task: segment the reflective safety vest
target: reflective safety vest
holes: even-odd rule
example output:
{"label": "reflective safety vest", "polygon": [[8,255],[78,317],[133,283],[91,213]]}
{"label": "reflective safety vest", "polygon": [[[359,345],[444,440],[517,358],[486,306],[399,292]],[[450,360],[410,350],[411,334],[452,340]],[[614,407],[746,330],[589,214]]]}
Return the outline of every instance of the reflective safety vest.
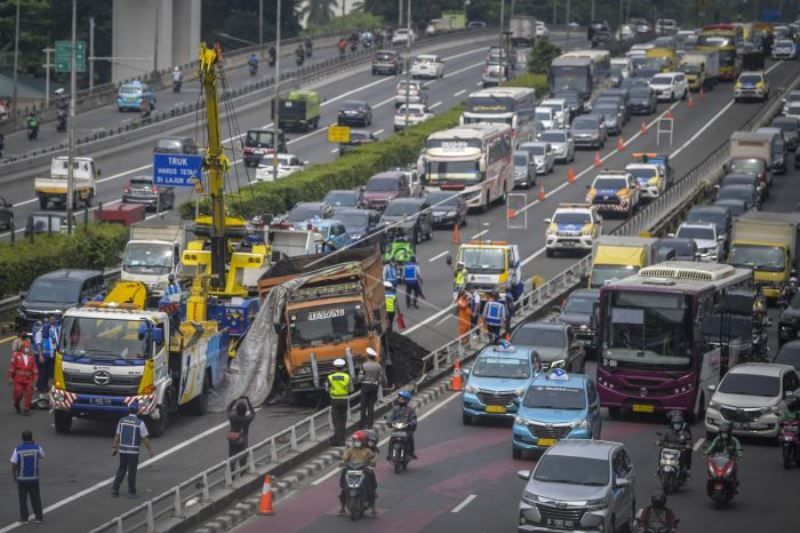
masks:
{"label": "reflective safety vest", "polygon": [[418,282],[418,269],[417,265],[413,263],[410,263],[403,266],[403,277],[405,282]]}
{"label": "reflective safety vest", "polygon": [[349,374],[342,372],[334,372],[328,376],[329,392],[331,398],[336,399],[346,398],[349,394],[350,384],[351,382]]}
{"label": "reflective safety vest", "polygon": [[455,272],[455,286],[461,288],[466,286],[467,278],[468,273],[467,273],[466,269],[462,269]]}
{"label": "reflective safety vest", "polygon": [[385,293],[385,301],[386,309],[387,313],[391,313],[395,312],[396,302],[396,294],[392,293]]}
{"label": "reflective safety vest", "polygon": [[389,264],[384,267],[384,280],[392,283],[396,283],[397,279],[397,272],[394,266]]}
{"label": "reflective safety vest", "polygon": [[139,454],[142,438],[140,425],[142,421],[136,416],[131,414],[124,417],[120,420],[118,425],[119,441],[119,454]]}
{"label": "reflective safety vest", "polygon": [[503,303],[496,301],[491,301],[486,304],[484,311],[484,318],[487,325],[492,326],[501,326],[505,319],[506,309]]}
{"label": "reflective safety vest", "polygon": [[17,481],[33,481],[39,479],[39,460],[41,457],[41,447],[37,444],[33,442],[23,442],[16,447],[15,450],[17,457],[18,472]]}

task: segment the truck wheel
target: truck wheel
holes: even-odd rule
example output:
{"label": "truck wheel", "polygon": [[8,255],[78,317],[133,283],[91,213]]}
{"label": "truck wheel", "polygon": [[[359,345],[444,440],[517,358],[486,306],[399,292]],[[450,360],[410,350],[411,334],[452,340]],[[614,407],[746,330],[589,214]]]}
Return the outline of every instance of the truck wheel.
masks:
{"label": "truck wheel", "polygon": [[164,400],[165,402],[158,406],[159,417],[157,420],[150,418],[145,419],[146,425],[149,433],[151,437],[156,438],[162,436],[166,429],[169,419],[169,411],[168,406],[164,403],[168,402],[169,395],[165,394]]}
{"label": "truck wheel", "polygon": [[70,431],[73,417],[70,412],[58,411],[54,411],[54,423],[57,433],[67,433]]}
{"label": "truck wheel", "polygon": [[39,201],[40,209],[44,210],[47,209],[48,203],[48,198],[45,196],[39,196]]}
{"label": "truck wheel", "polygon": [[193,415],[200,416],[206,413],[209,399],[210,381],[207,373],[203,382],[202,392],[191,402],[191,411]]}

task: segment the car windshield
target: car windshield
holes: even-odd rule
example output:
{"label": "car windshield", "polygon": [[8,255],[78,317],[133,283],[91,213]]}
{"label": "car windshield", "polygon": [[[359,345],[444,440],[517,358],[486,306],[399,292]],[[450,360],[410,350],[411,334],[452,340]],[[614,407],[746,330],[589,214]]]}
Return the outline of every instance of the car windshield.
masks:
{"label": "car windshield", "polygon": [[468,272],[473,273],[503,273],[506,269],[506,257],[505,250],[498,248],[474,247],[461,248],[458,258],[458,262],[463,262]]}
{"label": "car windshield", "polygon": [[163,275],[169,273],[173,267],[173,251],[171,244],[143,243],[129,242],[125,249],[122,260],[122,266],[124,271],[134,273]]}
{"label": "car windshield", "polygon": [[567,338],[566,333],[563,329],[552,327],[540,327],[536,325],[525,325],[516,329],[513,333],[510,342],[515,345],[524,346],[563,348],[567,347]]}
{"label": "car windshield", "polygon": [[537,385],[529,387],[523,401],[523,405],[530,408],[576,410],[583,410],[586,406],[586,399],[583,389],[567,387],[551,386],[542,386]]}
{"label": "car windshield", "polygon": [[525,379],[530,377],[530,365],[528,360],[508,357],[495,357],[483,356],[478,358],[471,372],[476,377],[511,379]]}
{"label": "car windshield", "polygon": [[343,303],[293,310],[289,309],[289,333],[292,345],[300,347],[327,345],[360,337],[365,337],[368,331],[365,314],[360,303]]}
{"label": "car windshield", "polygon": [[756,159],[735,159],[731,161],[729,173],[758,174],[762,172],[764,164],[762,160]]}
{"label": "car windshield", "polygon": [[615,118],[618,111],[618,108],[614,105],[602,105],[596,106],[593,110],[593,114],[601,114],[606,115],[606,118]]}
{"label": "car windshield", "polygon": [[765,397],[774,397],[780,395],[780,378],[773,376],[769,376],[740,373],[729,373],[719,385],[719,392],[727,394],[736,394]]}
{"label": "car windshield", "polygon": [[676,237],[679,238],[685,238],[699,240],[713,240],[715,239],[713,227],[693,226],[686,226],[682,225],[678,230]]}
{"label": "car windshield", "polygon": [[739,81],[743,84],[756,84],[762,81],[762,80],[761,76],[757,75],[741,75],[739,79]]}
{"label": "car windshield", "polygon": [[550,453],[543,456],[538,462],[533,476],[536,481],[554,483],[560,483],[576,485],[605,486],[609,484],[610,472],[609,465],[606,460],[576,456],[559,455]]}
{"label": "car windshield", "polygon": [[147,178],[141,179],[130,179],[130,188],[134,189],[138,189],[153,190],[153,183],[151,179]]}
{"label": "car windshield", "polygon": [[136,95],[142,92],[142,88],[130,85],[124,85],[119,90],[120,94],[127,95]]}
{"label": "car windshield", "polygon": [[722,200],[731,199],[735,199],[742,200],[748,203],[752,203],[753,191],[745,186],[728,186],[720,189],[718,196],[718,199]]}
{"label": "car windshield", "polygon": [[685,63],[680,65],[680,71],[689,74],[698,74],[702,72],[700,64],[692,63]]}
{"label": "car windshield", "polygon": [[336,207],[356,207],[358,203],[357,195],[353,192],[349,191],[331,191],[325,196],[324,201],[330,205]]}
{"label": "car windshield", "polygon": [[598,130],[598,120],[594,118],[584,117],[579,117],[574,120],[572,124],[572,128],[576,130]]}
{"label": "car windshield", "polygon": [[140,334],[140,328],[148,323],[140,320],[128,320],[102,317],[101,318],[65,316],[62,328],[62,335],[59,342],[59,349],[61,353],[67,356],[95,359],[122,359],[133,360],[146,359],[151,356],[151,349],[144,336]]}
{"label": "car windshield", "polygon": [[696,211],[690,210],[687,217],[687,222],[707,222],[715,224],[718,229],[723,228],[725,221],[725,215],[713,213],[708,213],[701,211]]}
{"label": "car windshield", "polygon": [[612,190],[616,191],[618,190],[627,188],[628,184],[626,179],[621,177],[599,177],[595,179],[593,186],[594,190]]}
{"label": "car windshield", "polygon": [[367,183],[365,187],[365,191],[370,192],[394,192],[399,190],[399,181],[394,178],[372,178]]}
{"label": "car windshield", "polygon": [[74,304],[78,302],[82,283],[77,280],[53,279],[39,278],[34,281],[25,297],[26,302],[41,303]]}
{"label": "car windshield", "polygon": [[545,145],[525,145],[520,148],[534,155],[545,155]]}
{"label": "car windshield", "polygon": [[267,131],[249,131],[246,136],[245,145],[249,147],[257,147],[261,148],[273,146],[273,132]]}
{"label": "car windshield", "polygon": [[565,212],[561,211],[556,213],[552,221],[554,224],[563,225],[576,225],[581,226],[592,223],[591,214],[584,212]]}
{"label": "car windshield", "polygon": [[294,223],[307,221],[316,216],[319,216],[319,208],[315,207],[307,206],[295,206],[289,213],[287,217],[287,221]]}
{"label": "car windshield", "polygon": [[594,304],[599,301],[599,297],[579,294],[572,294],[567,300],[563,308],[563,312],[567,313],[582,314],[591,314],[594,308]]}
{"label": "car windshield", "polygon": [[671,85],[674,79],[670,76],[659,76],[657,75],[652,78],[650,83],[654,85]]}
{"label": "car windshield", "polygon": [[483,180],[484,176],[480,171],[478,158],[459,161],[429,161],[426,167],[426,172],[429,182],[433,183],[445,181],[472,182],[478,182]]}
{"label": "car windshield", "polygon": [[566,142],[566,134],[559,132],[545,132],[539,137],[543,141],[555,143],[562,143]]}
{"label": "car windshield", "polygon": [[755,268],[769,272],[781,272],[785,267],[785,253],[783,249],[779,247],[761,246],[738,244],[732,247],[728,262],[732,265],[738,267]]}
{"label": "car windshield", "polygon": [[413,215],[419,211],[420,204],[412,201],[411,202],[402,200],[389,203],[383,215],[390,216],[400,216]]}
{"label": "car windshield", "polygon": [[631,175],[639,181],[645,181],[657,176],[658,173],[656,169],[651,167],[631,167],[626,169]]}
{"label": "car windshield", "polygon": [[537,110],[535,113],[535,119],[538,121],[548,121],[552,120],[552,111],[548,109],[549,110]]}
{"label": "car windshield", "polygon": [[642,87],[632,87],[630,91],[630,97],[637,99],[649,99],[650,95],[650,89]]}
{"label": "car windshield", "polygon": [[513,162],[514,166],[521,167],[523,167],[528,166],[529,162],[527,157],[523,154],[514,154],[513,158]]}
{"label": "car windshield", "polygon": [[723,178],[722,185],[723,188],[727,186],[736,185],[745,185],[751,187],[757,186],[757,183],[755,183],[755,178],[752,176],[734,175],[736,176],[727,176]]}
{"label": "car windshield", "polygon": [[422,109],[418,107],[414,107],[414,106],[406,108],[406,106],[400,106],[395,114],[401,117],[407,114],[415,116],[421,116],[423,113]]}

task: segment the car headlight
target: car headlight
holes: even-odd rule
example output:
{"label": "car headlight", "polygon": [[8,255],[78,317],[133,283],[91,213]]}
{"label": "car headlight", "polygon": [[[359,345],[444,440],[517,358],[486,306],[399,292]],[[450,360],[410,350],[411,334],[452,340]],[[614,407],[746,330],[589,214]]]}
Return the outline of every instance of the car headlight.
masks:
{"label": "car headlight", "polygon": [[571,426],[574,429],[587,429],[589,428],[589,424],[588,420],[584,419],[572,423]]}
{"label": "car headlight", "polygon": [[514,417],[514,424],[519,425],[526,425],[528,424],[528,420],[523,417],[519,416]]}
{"label": "car headlight", "polygon": [[735,85],[735,89],[740,89],[742,88],[742,84],[739,82],[738,81]]}
{"label": "car headlight", "polygon": [[712,397],[712,400],[710,401],[708,406],[709,408],[718,409],[722,406],[721,405],[718,401],[715,401]]}
{"label": "car headlight", "polygon": [[457,213],[456,211],[447,211],[445,215],[445,216],[450,217],[454,217],[458,214]]}
{"label": "car headlight", "polygon": [[471,385],[467,385],[465,388],[465,392],[471,393],[472,394],[476,394],[479,392],[479,388],[475,386]]}
{"label": "car headlight", "polygon": [[517,397],[522,397],[525,393],[526,389],[524,388],[519,388],[514,391]]}
{"label": "car headlight", "polygon": [[769,406],[763,409],[763,413],[766,414],[777,414],[781,411],[778,405],[776,403],[775,405]]}
{"label": "car headlight", "polygon": [[581,235],[586,236],[591,236],[593,232],[593,228],[586,228],[581,231]]}
{"label": "car headlight", "polygon": [[539,497],[534,494],[530,492],[526,491],[524,491],[521,497],[522,501],[530,505],[535,505],[540,502],[539,501]]}
{"label": "car headlight", "polygon": [[647,181],[647,185],[653,186],[657,186],[659,182],[659,178],[657,177],[652,177]]}
{"label": "car headlight", "polygon": [[586,506],[587,510],[595,510],[604,508],[608,507],[608,500],[607,496],[602,498],[599,498],[586,501]]}

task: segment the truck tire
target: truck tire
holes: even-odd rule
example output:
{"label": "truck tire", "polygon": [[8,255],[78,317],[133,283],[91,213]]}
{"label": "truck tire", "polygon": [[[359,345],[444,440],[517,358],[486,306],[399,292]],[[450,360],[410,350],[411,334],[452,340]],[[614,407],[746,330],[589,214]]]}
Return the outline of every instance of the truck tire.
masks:
{"label": "truck tire", "polygon": [[158,406],[159,417],[158,419],[146,418],[145,421],[148,431],[151,437],[156,438],[163,435],[169,422],[169,409],[167,405],[169,399],[169,395],[165,393],[164,401],[165,402]]}
{"label": "truck tire", "polygon": [[47,209],[48,205],[48,198],[43,195],[38,197],[40,208],[40,209],[44,210]]}
{"label": "truck tire", "polygon": [[192,414],[196,416],[201,416],[205,414],[208,406],[210,386],[210,380],[207,372],[204,377],[203,385],[201,393],[195,399],[191,401],[190,408]]}
{"label": "truck tire", "polygon": [[57,410],[54,413],[54,423],[57,433],[63,433],[61,434],[69,433],[71,426],[73,417],[72,417],[71,413]]}

